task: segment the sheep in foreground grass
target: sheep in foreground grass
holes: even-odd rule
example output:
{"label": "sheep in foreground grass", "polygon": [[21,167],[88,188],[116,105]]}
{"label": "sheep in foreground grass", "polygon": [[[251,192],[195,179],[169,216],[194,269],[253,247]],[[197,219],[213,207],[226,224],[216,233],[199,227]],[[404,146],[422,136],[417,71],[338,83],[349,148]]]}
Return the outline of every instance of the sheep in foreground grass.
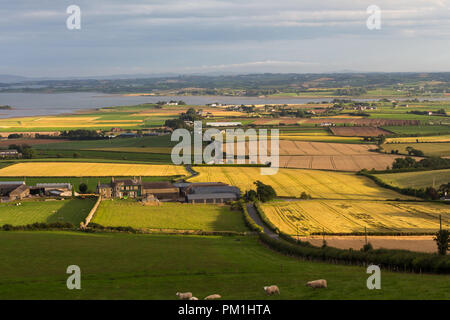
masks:
{"label": "sheep in foreground grass", "polygon": [[177,292],[176,294],[179,298],[181,300],[187,300],[192,298],[192,293],[190,292],[183,293]]}
{"label": "sheep in foreground grass", "polygon": [[267,295],[271,295],[276,294],[274,293],[280,294],[279,288],[275,285],[270,285],[272,286],[266,286],[265,285],[264,290],[267,294]]}
{"label": "sheep in foreground grass", "polygon": [[196,297],[193,297],[189,298],[189,300],[198,300],[198,298]]}
{"label": "sheep in foreground grass", "polygon": [[327,281],[323,279],[319,279],[321,280],[318,280],[307,282],[306,286],[307,286],[311,287],[315,289],[318,288],[327,288]]}
{"label": "sheep in foreground grass", "polygon": [[221,299],[221,295],[217,294],[214,294],[210,295],[204,298],[204,300],[208,300]]}

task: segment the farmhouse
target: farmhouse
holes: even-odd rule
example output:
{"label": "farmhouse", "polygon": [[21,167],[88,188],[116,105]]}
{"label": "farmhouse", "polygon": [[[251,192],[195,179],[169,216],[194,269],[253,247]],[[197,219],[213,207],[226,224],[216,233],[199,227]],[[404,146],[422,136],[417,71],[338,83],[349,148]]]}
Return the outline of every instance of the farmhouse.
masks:
{"label": "farmhouse", "polygon": [[0,197],[2,201],[13,201],[18,199],[22,199],[30,195],[30,189],[26,185],[24,181],[9,181],[7,182],[0,182]]}
{"label": "farmhouse", "polygon": [[148,197],[148,195],[152,195],[160,200],[177,200],[179,196],[179,189],[169,182],[143,182],[141,178],[137,178],[122,180],[117,180],[113,177],[110,184],[102,184],[98,183],[97,189],[97,193],[104,198],[135,198]]}

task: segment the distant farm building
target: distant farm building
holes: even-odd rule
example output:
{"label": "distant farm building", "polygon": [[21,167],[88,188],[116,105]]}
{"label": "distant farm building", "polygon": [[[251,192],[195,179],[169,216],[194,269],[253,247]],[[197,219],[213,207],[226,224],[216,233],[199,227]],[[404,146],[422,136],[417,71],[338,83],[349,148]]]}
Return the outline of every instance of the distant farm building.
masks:
{"label": "distant farm building", "polygon": [[30,192],[30,190],[28,186],[26,186],[25,182],[21,181],[9,181],[5,182],[0,182],[0,196],[1,202],[5,202],[17,200],[25,198],[29,196]]}
{"label": "distant farm building", "polygon": [[21,158],[22,156],[23,155],[16,150],[12,149],[9,150],[0,150],[0,158],[2,159],[6,159]]}
{"label": "distant farm building", "polygon": [[243,124],[240,122],[207,122],[206,125],[210,127],[227,127],[240,126]]}
{"label": "distant farm building", "polygon": [[55,197],[63,196],[68,197],[72,196],[72,185],[69,183],[37,183],[35,187],[32,187],[33,194],[34,193],[49,196],[57,196]]}

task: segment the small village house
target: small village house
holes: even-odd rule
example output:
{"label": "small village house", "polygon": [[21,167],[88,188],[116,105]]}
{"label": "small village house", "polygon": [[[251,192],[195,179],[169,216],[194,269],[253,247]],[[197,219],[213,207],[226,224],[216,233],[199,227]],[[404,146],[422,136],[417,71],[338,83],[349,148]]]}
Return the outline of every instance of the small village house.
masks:
{"label": "small village house", "polygon": [[0,158],[3,159],[8,159],[21,158],[22,156],[23,155],[16,150],[14,149],[9,149],[7,150],[0,150]]}

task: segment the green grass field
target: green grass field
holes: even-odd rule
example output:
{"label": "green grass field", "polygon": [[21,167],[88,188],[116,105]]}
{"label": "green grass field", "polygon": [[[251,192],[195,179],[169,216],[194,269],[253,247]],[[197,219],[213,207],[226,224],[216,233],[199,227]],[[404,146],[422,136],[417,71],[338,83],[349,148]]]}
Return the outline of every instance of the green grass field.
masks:
{"label": "green grass field", "polygon": [[450,169],[446,169],[444,170],[423,171],[415,172],[391,173],[385,174],[381,174],[375,175],[386,183],[390,184],[394,186],[405,188],[407,187],[416,188],[423,188],[433,186],[438,189],[440,185],[445,184],[450,182]]}
{"label": "green grass field", "polygon": [[[175,292],[190,291],[200,299],[215,292],[221,294],[224,299],[450,299],[450,277],[441,275],[422,275],[382,271],[382,290],[367,290],[366,283],[368,275],[363,267],[335,265],[298,260],[272,251],[259,244],[256,237],[215,237],[115,234],[92,234],[68,232],[0,232],[0,299],[176,299]],[[78,265],[82,271],[81,290],[67,290],[66,285],[66,268],[73,264]],[[314,290],[304,285],[308,280],[327,278],[328,288],[324,290]],[[264,285],[278,284],[282,295],[269,297],[263,291]]]}
{"label": "green grass field", "polygon": [[385,126],[382,128],[398,134],[421,135],[431,135],[450,134],[450,126],[446,125],[420,125],[418,126]]}
{"label": "green grass field", "polygon": [[406,150],[407,147],[411,147],[418,150],[424,152],[425,156],[434,156],[441,157],[450,156],[450,143],[441,142],[443,143],[431,142],[433,143],[412,143],[390,144],[384,144],[383,147],[384,150],[389,153],[393,150],[398,150],[400,154],[409,154]]}
{"label": "green grass field", "polygon": [[135,138],[119,138],[98,140],[78,141],[67,141],[59,143],[42,144],[34,146],[36,149],[40,149],[47,150],[45,149],[58,150],[76,150],[106,148],[113,148],[132,147],[136,148],[155,147],[166,147],[177,144],[170,141],[170,135],[166,135],[164,136],[158,136]]}
{"label": "green grass field", "polygon": [[16,203],[12,203],[0,204],[0,225],[8,224],[15,225],[22,225],[31,224],[37,222],[43,222],[47,223],[56,222],[69,222],[77,226],[84,220],[95,203],[95,199],[75,199],[71,200],[41,201],[21,201],[21,205],[17,207]]}
{"label": "green grass field", "polygon": [[162,203],[161,206],[144,206],[138,202],[130,200],[103,200],[92,221],[105,226],[130,226],[134,228],[153,228],[157,229],[162,228],[184,230],[225,231],[235,231],[242,232],[247,230],[244,223],[241,211],[231,211],[228,206],[208,205],[196,205],[173,203]]}
{"label": "green grass field", "polygon": [[444,116],[440,116],[432,115],[433,116],[425,115],[409,114],[404,112],[400,113],[393,112],[377,113],[372,113],[370,114],[370,118],[386,119],[401,120],[418,120],[425,124],[429,122],[429,121],[434,122],[438,122],[440,121],[445,122],[449,122],[448,118]]}

